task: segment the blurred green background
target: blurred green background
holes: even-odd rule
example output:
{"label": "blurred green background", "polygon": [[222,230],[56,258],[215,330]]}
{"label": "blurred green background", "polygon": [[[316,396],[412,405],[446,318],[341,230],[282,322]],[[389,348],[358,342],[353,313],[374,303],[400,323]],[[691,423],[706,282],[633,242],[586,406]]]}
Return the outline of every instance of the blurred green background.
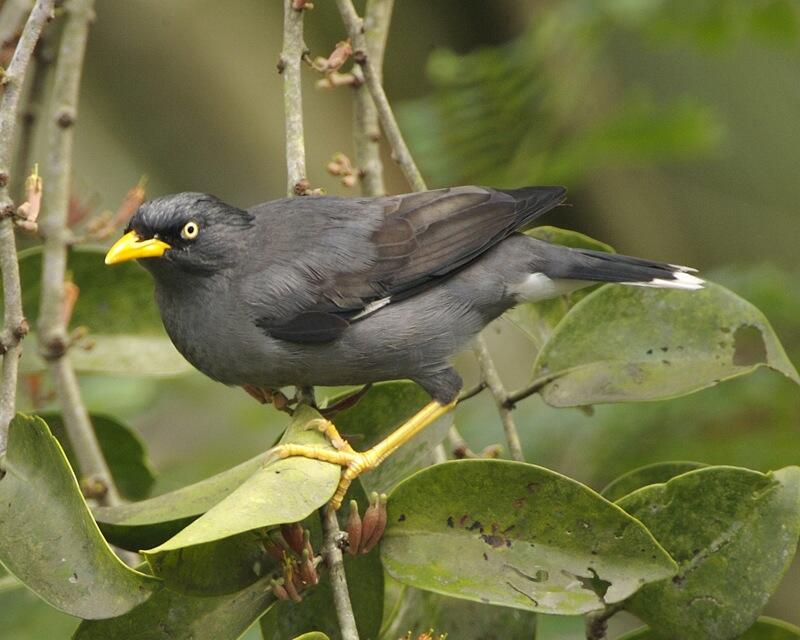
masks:
{"label": "blurred green background", "polygon": [[[470,182],[504,187],[561,182],[569,187],[571,208],[561,208],[542,221],[594,235],[623,252],[697,267],[757,305],[769,316],[795,364],[800,363],[800,272],[795,259],[799,237],[797,169],[800,165],[800,14],[793,0],[607,0],[487,0],[483,2],[398,0],[386,54],[385,83],[413,149],[431,187]],[[77,131],[74,193],[96,213],[115,208],[143,173],[147,174],[150,195],[189,190],[207,191],[241,207],[284,195],[282,84],[275,67],[281,45],[282,3],[251,0],[224,3],[208,0],[99,0],[89,43]],[[536,399],[525,401],[516,413],[528,460],[570,475],[598,489],[623,471],[658,460],[685,459],[769,469],[800,462],[800,393],[777,373],[761,372],[677,401],[595,407],[594,413],[549,409]],[[156,494],[223,470],[269,446],[287,419],[244,395],[191,373],[176,379],[84,378],[82,384],[90,410],[111,413],[129,422],[143,436],[158,474]],[[309,179],[332,194],[352,194],[324,170],[335,152],[351,153],[351,90],[319,91],[312,71],[305,72],[305,112]],[[525,385],[535,349],[510,322],[501,320],[487,332],[508,388]],[[458,424],[474,450],[503,439],[492,401],[482,395],[458,408]],[[327,55],[345,35],[333,3],[320,0],[306,18],[307,43],[313,55]],[[765,612],[800,625],[800,565],[797,561]],[[17,625],[75,625],[18,591]],[[540,638],[581,638],[582,621],[541,617]],[[387,157],[388,188],[399,193],[407,186]],[[475,362],[466,354],[458,362],[468,381],[475,380]],[[612,622],[611,638],[635,623],[621,615]]]}

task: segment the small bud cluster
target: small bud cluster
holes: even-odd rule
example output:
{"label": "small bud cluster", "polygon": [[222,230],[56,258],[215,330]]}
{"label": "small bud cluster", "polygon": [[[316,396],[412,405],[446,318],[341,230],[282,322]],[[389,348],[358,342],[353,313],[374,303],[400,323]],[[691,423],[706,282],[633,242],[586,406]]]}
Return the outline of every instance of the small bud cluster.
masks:
{"label": "small bud cluster", "polygon": [[38,173],[38,165],[34,165],[33,170],[26,180],[25,184],[26,194],[26,200],[17,209],[14,221],[19,228],[34,233],[38,232],[38,227],[37,220],[40,212],[42,199],[43,183],[42,179]]}
{"label": "small bud cluster", "polygon": [[353,500],[350,501],[346,530],[348,534],[348,545],[347,550],[350,555],[367,554],[376,546],[381,539],[385,530],[387,522],[387,495],[373,492],[370,497],[370,503],[362,519],[359,513],[357,501]]}
{"label": "small bud cluster", "polygon": [[[87,230],[90,237],[101,240],[106,238],[123,228],[146,198],[146,188],[147,180],[146,176],[142,176],[137,184],[129,190],[116,212],[105,211],[99,216],[89,221],[87,225]],[[72,224],[77,223],[83,216],[70,216]]]}
{"label": "small bud cluster", "polygon": [[270,580],[271,589],[278,600],[302,601],[302,593],[307,587],[317,585],[320,579],[317,570],[318,560],[315,556],[310,541],[310,532],[298,523],[280,525],[280,530],[273,530],[269,532],[268,537],[263,543],[264,549],[278,562],[281,569],[282,575]]}
{"label": "small bud cluster", "polygon": [[354,54],[350,39],[338,42],[332,53],[327,58],[319,56],[313,60],[307,59],[313,69],[314,69],[325,76],[317,82],[316,86],[320,89],[333,89],[340,86],[357,86],[362,82],[359,78],[351,72],[345,73],[340,73],[340,69]]}
{"label": "small bud cluster", "polygon": [[334,155],[330,162],[326,166],[327,171],[332,175],[341,177],[341,183],[348,188],[354,187],[358,181],[358,172],[353,166],[351,161],[345,154],[340,152]]}

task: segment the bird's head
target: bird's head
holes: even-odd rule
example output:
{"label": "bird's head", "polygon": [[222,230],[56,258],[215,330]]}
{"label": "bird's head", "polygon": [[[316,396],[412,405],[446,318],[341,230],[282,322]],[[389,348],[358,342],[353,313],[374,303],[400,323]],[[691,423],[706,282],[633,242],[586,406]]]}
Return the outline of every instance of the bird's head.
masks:
{"label": "bird's head", "polygon": [[136,259],[142,260],[142,264],[155,275],[189,273],[204,275],[215,273],[233,263],[245,240],[248,231],[253,225],[253,216],[247,212],[226,204],[213,196],[201,193],[182,193],[153,199],[141,205],[131,219],[123,236],[109,249],[104,262],[109,265]]}

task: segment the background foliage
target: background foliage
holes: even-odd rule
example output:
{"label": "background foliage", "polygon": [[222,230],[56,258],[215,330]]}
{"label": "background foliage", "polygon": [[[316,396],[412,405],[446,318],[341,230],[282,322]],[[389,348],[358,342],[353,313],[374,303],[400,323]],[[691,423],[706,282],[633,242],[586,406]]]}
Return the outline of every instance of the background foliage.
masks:
{"label": "background foliage", "polygon": [[[800,143],[795,111],[800,98],[796,75],[800,54],[797,7],[790,0],[684,2],[680,0],[514,2],[510,0],[476,3],[403,1],[397,4],[387,55],[386,83],[412,147],[432,185],[467,182],[508,186],[552,182],[567,183],[573,207],[552,213],[545,222],[589,233],[622,251],[695,266],[762,310],[794,363],[800,362],[800,274],[796,266],[796,175]],[[242,0],[233,12],[221,2],[100,1],[90,38],[77,138],[74,198],[94,212],[115,208],[127,189],[146,172],[151,195],[183,190],[205,190],[244,206],[283,194],[284,173],[280,84],[272,69],[280,44],[280,4]],[[516,409],[527,460],[600,489],[619,475],[646,464],[677,459],[738,466],[764,472],[799,462],[800,395],[787,377],[765,370],[680,399],[632,405],[596,405],[591,412],[551,408],[535,396]],[[160,495],[225,470],[267,449],[289,423],[286,417],[263,409],[240,391],[220,387],[192,372],[178,377],[106,377],[74,351],[91,413],[116,416],[100,432],[131,452],[136,467],[119,473],[134,480],[120,488],[132,498]],[[115,309],[132,324],[118,329],[141,355],[141,340],[163,340],[145,295],[150,284],[134,270],[115,281],[86,284],[76,314],[103,347],[102,314]],[[311,76],[305,89],[311,181],[337,194],[346,190],[323,170],[333,152],[350,150],[350,96],[347,91],[315,92]],[[11,638],[66,637],[78,623],[0,577],[0,616]],[[499,321],[489,337],[509,389],[527,384],[537,347],[515,321]],[[456,420],[474,451],[503,439],[491,398],[480,396],[458,408]],[[204,620],[232,605],[230,592],[203,598],[191,593],[151,599],[145,614],[171,606],[188,620]],[[430,613],[430,626],[457,634],[458,608],[471,604],[407,588],[402,596]],[[326,54],[343,34],[334,8],[320,1],[305,29],[312,52]],[[800,567],[796,561],[764,612],[799,625]],[[538,638],[580,637],[583,619],[538,616]],[[416,623],[392,607],[392,580],[387,583],[387,622],[398,637]],[[145,520],[102,523],[100,528],[120,544]],[[50,410],[46,388],[34,398],[21,396],[21,410]],[[639,624],[624,613],[612,620],[611,638]],[[221,561],[248,556],[248,540],[239,540]],[[466,356],[459,363],[468,381],[475,381],[475,364]],[[400,175],[390,168],[390,191],[406,189]],[[648,621],[659,617],[643,602],[637,611]],[[75,279],[81,284],[81,255],[72,260]],[[109,570],[116,580],[148,580]],[[169,538],[157,531],[148,548]],[[175,360],[154,373],[174,373]],[[311,631],[297,625],[286,633]]]}

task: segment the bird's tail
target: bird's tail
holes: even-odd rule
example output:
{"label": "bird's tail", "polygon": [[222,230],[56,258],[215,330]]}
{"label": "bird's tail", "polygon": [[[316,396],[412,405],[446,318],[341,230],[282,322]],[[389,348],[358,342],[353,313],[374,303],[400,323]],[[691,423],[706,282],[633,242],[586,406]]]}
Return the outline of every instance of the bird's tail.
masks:
{"label": "bird's tail", "polygon": [[697,270],[690,267],[664,263],[624,255],[581,249],[569,249],[570,258],[562,263],[562,273],[554,274],[556,277],[595,282],[610,282],[638,286],[694,290],[702,288],[705,281],[693,274]]}

